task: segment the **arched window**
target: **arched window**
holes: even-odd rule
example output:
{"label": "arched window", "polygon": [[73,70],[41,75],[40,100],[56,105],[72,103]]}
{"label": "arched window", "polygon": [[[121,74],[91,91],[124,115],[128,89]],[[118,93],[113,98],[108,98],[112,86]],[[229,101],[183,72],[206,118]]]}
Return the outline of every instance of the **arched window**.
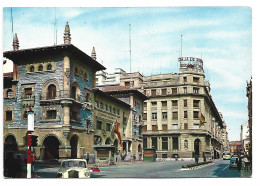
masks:
{"label": "arched window", "polygon": [[78,75],[78,68],[76,66],[75,71],[75,75]]}
{"label": "arched window", "polygon": [[76,101],[76,87],[74,85],[71,90],[71,98],[75,99]]}
{"label": "arched window", "polygon": [[7,96],[8,98],[12,98],[13,96],[13,91],[10,89],[8,89],[7,92]]}
{"label": "arched window", "polygon": [[47,92],[48,99],[55,99],[56,97],[56,86],[52,84],[50,86],[49,84],[48,90],[48,94]]}
{"label": "arched window", "polygon": [[52,70],[52,65],[50,64],[47,65],[47,70]]}
{"label": "arched window", "polygon": [[43,71],[43,66],[41,65],[38,66],[38,71]]}
{"label": "arched window", "polygon": [[30,72],[34,72],[34,66],[32,66],[34,65],[30,66]]}

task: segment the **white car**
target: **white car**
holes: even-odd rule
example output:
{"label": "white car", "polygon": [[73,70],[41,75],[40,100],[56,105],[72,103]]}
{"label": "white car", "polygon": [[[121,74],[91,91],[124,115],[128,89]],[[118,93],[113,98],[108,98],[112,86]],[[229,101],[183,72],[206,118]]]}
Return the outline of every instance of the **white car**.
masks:
{"label": "white car", "polygon": [[91,171],[87,168],[87,163],[85,159],[66,159],[61,162],[61,164],[60,168],[57,173],[56,178],[90,178]]}

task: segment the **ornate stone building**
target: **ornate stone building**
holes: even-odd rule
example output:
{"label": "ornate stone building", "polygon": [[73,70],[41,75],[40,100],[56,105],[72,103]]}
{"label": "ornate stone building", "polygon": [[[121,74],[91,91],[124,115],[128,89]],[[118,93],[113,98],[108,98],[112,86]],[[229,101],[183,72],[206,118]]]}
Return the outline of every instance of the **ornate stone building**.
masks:
{"label": "ornate stone building", "polygon": [[65,27],[64,38],[64,44],[59,45],[19,50],[19,44],[17,35],[15,34],[13,45],[13,51],[7,51],[3,53],[4,57],[13,61],[13,73],[4,75],[5,86],[4,90],[4,136],[5,150],[15,149],[17,150],[27,150],[26,140],[27,130],[27,113],[30,106],[35,114],[35,130],[33,134],[38,135],[38,146],[34,148],[36,157],[42,159],[54,159],[71,157],[74,158],[80,157],[87,152],[93,154],[94,134],[92,124],[92,113],[94,105],[94,100],[93,89],[95,86],[95,72],[106,69],[95,60],[95,50],[92,51],[92,58],[73,45],[71,43],[70,30],[68,22]]}
{"label": "ornate stone building", "polygon": [[248,118],[249,134],[249,142],[250,140],[249,149],[248,151],[250,159],[252,160],[252,77],[248,83],[247,81],[247,86],[246,91],[247,91],[246,95],[248,98]]}

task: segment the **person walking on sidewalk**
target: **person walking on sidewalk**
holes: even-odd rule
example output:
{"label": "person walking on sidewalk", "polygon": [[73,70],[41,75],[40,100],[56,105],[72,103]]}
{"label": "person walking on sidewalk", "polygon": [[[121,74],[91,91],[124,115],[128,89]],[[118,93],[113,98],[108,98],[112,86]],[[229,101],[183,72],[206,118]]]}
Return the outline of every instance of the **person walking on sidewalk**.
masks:
{"label": "person walking on sidewalk", "polygon": [[245,170],[248,172],[250,162],[247,156],[245,156],[244,160],[245,166]]}
{"label": "person walking on sidewalk", "polygon": [[135,164],[136,157],[135,153],[134,155],[133,153],[133,160]]}

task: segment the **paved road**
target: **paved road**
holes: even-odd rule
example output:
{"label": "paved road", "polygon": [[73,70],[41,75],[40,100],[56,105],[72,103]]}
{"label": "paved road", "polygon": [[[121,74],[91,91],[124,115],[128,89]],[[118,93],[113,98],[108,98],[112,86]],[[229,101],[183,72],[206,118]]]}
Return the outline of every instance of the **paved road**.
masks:
{"label": "paved road", "polygon": [[[137,164],[125,165],[121,165],[106,167],[102,167],[100,168],[102,172],[98,173],[92,173],[92,178],[201,178],[228,177],[250,177],[250,173],[242,171],[240,172],[236,169],[230,170],[228,166],[230,162],[227,160],[215,160],[212,164],[199,168],[191,170],[185,170],[180,167],[185,164],[191,164],[195,162],[170,161],[151,163]],[[41,169],[36,170],[36,174],[44,178],[54,178],[57,172],[58,168],[43,168],[45,169],[39,168]]]}

